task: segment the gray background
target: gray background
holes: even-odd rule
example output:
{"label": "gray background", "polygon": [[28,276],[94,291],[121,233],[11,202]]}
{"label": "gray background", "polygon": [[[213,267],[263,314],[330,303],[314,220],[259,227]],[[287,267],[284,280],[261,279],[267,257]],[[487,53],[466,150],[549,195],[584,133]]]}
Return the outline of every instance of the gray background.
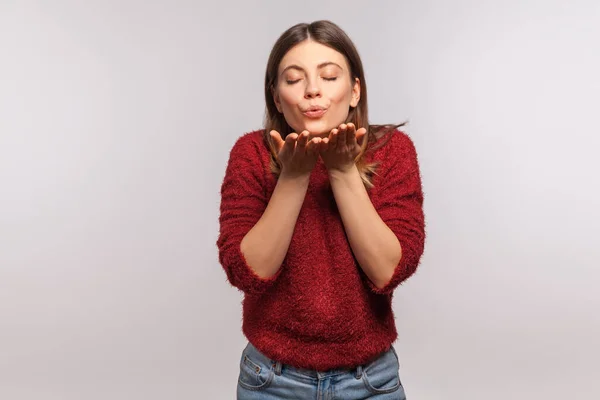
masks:
{"label": "gray background", "polygon": [[599,399],[600,317],[599,185],[600,1],[331,1],[276,2],[124,1],[0,1],[0,399],[57,399],[234,399],[240,353],[246,343],[241,333],[241,294],[228,285],[216,257],[219,191],[229,150],[239,135],[261,126],[263,111],[262,81],[267,56],[279,33],[297,22],[328,18],[341,25],[355,41],[366,68],[372,123],[411,121],[407,129],[419,151],[426,202],[428,242],[418,273],[395,292],[394,305],[400,337],[396,344],[401,360],[401,376],[411,400]]}

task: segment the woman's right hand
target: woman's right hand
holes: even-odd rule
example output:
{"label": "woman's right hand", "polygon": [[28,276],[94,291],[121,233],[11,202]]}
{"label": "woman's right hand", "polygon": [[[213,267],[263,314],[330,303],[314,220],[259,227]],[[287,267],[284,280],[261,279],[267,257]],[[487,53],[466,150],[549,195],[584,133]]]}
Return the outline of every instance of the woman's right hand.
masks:
{"label": "woman's right hand", "polygon": [[309,176],[319,156],[319,145],[322,140],[320,137],[308,139],[310,135],[308,131],[304,131],[299,135],[295,133],[288,134],[284,141],[279,132],[272,130],[270,134],[274,141],[278,154],[278,158],[282,166],[281,175],[290,177]]}

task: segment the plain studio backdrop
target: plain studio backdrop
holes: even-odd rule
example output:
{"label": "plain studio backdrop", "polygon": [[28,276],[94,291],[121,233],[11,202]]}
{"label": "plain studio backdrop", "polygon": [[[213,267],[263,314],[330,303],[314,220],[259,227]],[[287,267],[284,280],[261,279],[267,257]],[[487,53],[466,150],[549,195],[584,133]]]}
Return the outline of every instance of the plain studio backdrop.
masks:
{"label": "plain studio backdrop", "polygon": [[0,399],[84,400],[234,399],[244,337],[241,332],[241,293],[229,285],[217,257],[219,192],[231,146],[241,134],[261,127],[264,110],[263,77],[268,54],[277,37],[292,24],[330,18],[344,28],[357,45],[366,69],[372,123],[410,122],[406,130],[416,144],[422,171],[428,237],[419,272],[397,289],[394,298],[402,381],[411,400],[600,399],[600,275],[599,224],[600,1],[497,1],[465,0],[249,2],[153,1],[36,1],[0,0]]}

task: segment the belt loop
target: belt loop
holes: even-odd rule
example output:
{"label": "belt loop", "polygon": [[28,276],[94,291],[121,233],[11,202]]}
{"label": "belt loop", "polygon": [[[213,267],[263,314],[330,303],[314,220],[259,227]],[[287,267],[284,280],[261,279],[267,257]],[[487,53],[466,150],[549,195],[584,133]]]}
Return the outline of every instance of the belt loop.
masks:
{"label": "belt loop", "polygon": [[357,379],[361,379],[363,373],[363,369],[362,365],[359,365],[356,369],[356,373],[355,378]]}
{"label": "belt loop", "polygon": [[282,363],[279,361],[273,361],[274,371],[276,375],[280,376],[282,371]]}

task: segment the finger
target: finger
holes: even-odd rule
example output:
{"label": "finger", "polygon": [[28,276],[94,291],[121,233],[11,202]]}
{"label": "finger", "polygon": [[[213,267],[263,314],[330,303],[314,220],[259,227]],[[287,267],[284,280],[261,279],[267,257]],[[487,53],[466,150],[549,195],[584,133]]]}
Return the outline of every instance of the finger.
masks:
{"label": "finger", "polygon": [[347,124],[346,145],[349,147],[353,148],[356,144],[356,133],[355,126],[352,122]]}
{"label": "finger", "polygon": [[324,138],[320,141],[319,146],[319,152],[324,152],[328,150],[330,143],[330,139],[328,138]]}
{"label": "finger", "polygon": [[337,151],[342,151],[345,149],[346,145],[347,129],[347,125],[345,124],[341,124],[340,126],[340,130],[338,136],[336,147]]}
{"label": "finger", "polygon": [[271,136],[276,147],[279,152],[285,143],[280,134],[280,133],[275,130],[271,130],[270,132],[270,136]]}
{"label": "finger", "polygon": [[306,129],[300,135],[297,142],[297,146],[296,149],[303,152],[306,151],[307,144],[308,142],[309,133]]}
{"label": "finger", "polygon": [[287,135],[285,139],[285,143],[281,151],[282,154],[292,154],[295,148],[298,135],[295,133],[291,133]]}
{"label": "finger", "polygon": [[339,131],[337,128],[334,128],[331,132],[328,139],[329,145],[329,147],[334,148],[336,147],[338,139],[338,135]]}
{"label": "finger", "polygon": [[285,139],[286,144],[295,144],[298,138],[298,134],[291,132],[293,133],[288,134]]}
{"label": "finger", "polygon": [[313,155],[314,155],[319,151],[321,142],[322,142],[322,139],[317,137],[310,140],[306,146],[307,150],[306,150],[308,154]]}

